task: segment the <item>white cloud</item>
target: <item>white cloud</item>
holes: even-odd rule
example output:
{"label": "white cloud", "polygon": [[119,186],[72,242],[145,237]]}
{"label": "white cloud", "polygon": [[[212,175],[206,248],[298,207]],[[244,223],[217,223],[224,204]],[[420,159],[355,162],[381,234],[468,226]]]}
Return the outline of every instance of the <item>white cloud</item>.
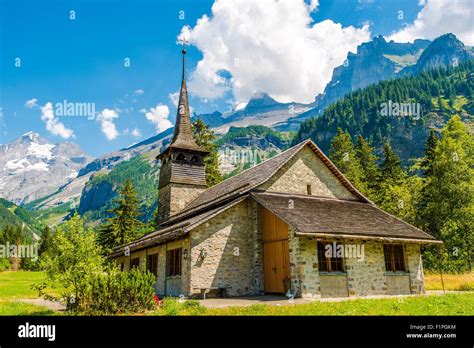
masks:
{"label": "white cloud", "polygon": [[141,136],[141,132],[140,129],[136,128],[135,128],[131,130],[128,128],[127,128],[123,131],[123,135],[129,135],[129,133],[132,137],[136,137],[137,138]]}
{"label": "white cloud", "polygon": [[39,106],[37,105],[37,101],[39,101],[35,98],[33,98],[25,102],[25,105],[26,107],[31,109],[31,108]]}
{"label": "white cloud", "polygon": [[74,136],[74,132],[64,126],[54,114],[53,107],[51,102],[47,102],[41,109],[41,119],[46,123],[46,128],[51,134],[59,136],[63,138],[67,139]]}
{"label": "white cloud", "polygon": [[170,100],[176,108],[178,106],[179,98],[179,91],[178,91],[174,93],[170,93],[168,96]]}
{"label": "white cloud", "polygon": [[139,137],[141,136],[141,132],[138,128],[134,128],[131,132],[132,136],[135,137]]}
{"label": "white cloud", "polygon": [[472,4],[472,0],[424,0],[419,2],[419,5],[423,7],[413,23],[398,31],[387,38],[399,42],[412,42],[417,38],[422,38],[433,39],[439,36],[450,32],[454,34],[467,45],[474,45],[474,12]]}
{"label": "white cloud", "polygon": [[112,140],[116,138],[120,133],[118,132],[114,123],[114,119],[118,118],[118,114],[117,110],[108,109],[104,109],[98,114],[97,119],[101,126],[101,130],[104,134],[108,140]]}
{"label": "white cloud", "polygon": [[172,123],[168,119],[169,114],[169,110],[168,106],[159,104],[154,108],[152,108],[148,111],[144,110],[142,111],[145,115],[146,119],[155,125],[157,133],[163,132],[165,130],[172,127]]}
{"label": "white cloud", "polygon": [[[371,39],[368,24],[359,29],[352,26],[345,27],[330,20],[314,23],[310,13],[317,8],[318,1],[312,1],[308,4],[301,0],[268,0],[250,1],[244,0],[226,1],[216,0],[212,7],[212,17],[202,16],[193,28],[183,27],[179,38],[186,38],[202,52],[203,58],[198,64],[189,81],[190,92],[202,98],[213,99],[222,97],[227,91],[232,91],[235,101],[246,102],[254,92],[266,92],[278,101],[285,102],[293,101],[302,102],[311,102],[318,93],[322,92],[332,76],[333,69],[345,61],[348,51],[355,52],[358,45]],[[231,78],[219,72],[227,71]]]}
{"label": "white cloud", "polygon": [[137,95],[142,95],[144,94],[144,90],[142,89],[138,89],[134,91],[134,94]]}

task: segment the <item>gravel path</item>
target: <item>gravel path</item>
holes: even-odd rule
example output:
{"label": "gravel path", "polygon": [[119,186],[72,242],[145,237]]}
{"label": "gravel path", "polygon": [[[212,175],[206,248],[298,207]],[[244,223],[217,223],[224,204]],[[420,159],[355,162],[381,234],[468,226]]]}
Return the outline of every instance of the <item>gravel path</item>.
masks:
{"label": "gravel path", "polygon": [[64,311],[66,307],[65,305],[59,302],[52,301],[39,298],[40,299],[20,299],[16,301],[21,302],[22,302],[46,307],[51,310],[58,311]]}

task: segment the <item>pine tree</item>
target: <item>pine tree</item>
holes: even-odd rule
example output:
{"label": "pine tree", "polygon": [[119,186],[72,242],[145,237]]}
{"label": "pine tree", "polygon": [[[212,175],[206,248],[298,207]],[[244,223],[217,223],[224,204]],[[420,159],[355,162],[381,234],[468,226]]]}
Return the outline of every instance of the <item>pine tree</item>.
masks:
{"label": "pine tree", "polygon": [[423,172],[423,176],[426,177],[430,176],[432,173],[432,165],[433,165],[435,149],[438,142],[438,139],[434,130],[435,129],[430,129],[430,134],[426,142],[425,153],[423,160],[421,164],[421,168]]}
{"label": "pine tree", "polygon": [[52,235],[51,230],[47,225],[43,230],[43,232],[41,238],[41,243],[38,252],[39,256],[40,256],[49,250],[50,250],[52,243]]}
{"label": "pine tree", "polygon": [[192,124],[193,137],[198,145],[206,149],[210,153],[205,157],[206,173],[206,182],[208,187],[212,186],[222,181],[223,179],[222,175],[219,169],[218,156],[217,146],[214,142],[216,139],[215,133],[200,119],[196,119]]}
{"label": "pine tree", "polygon": [[366,189],[364,193],[370,197],[373,195],[373,191],[378,187],[378,183],[380,175],[379,170],[377,164],[377,157],[374,153],[374,149],[365,139],[362,135],[359,135],[356,148],[356,155],[359,162],[362,174],[361,180],[363,185],[362,186]]}
{"label": "pine tree", "polygon": [[356,152],[349,133],[343,132],[341,128],[338,128],[338,134],[333,138],[329,152],[329,156],[338,169],[342,171],[345,176],[360,190],[362,185],[361,178],[361,169],[360,164],[356,156]]}
{"label": "pine tree", "polygon": [[138,218],[143,214],[140,210],[139,200],[131,180],[127,179],[124,184],[123,188],[120,190],[118,198],[114,201],[116,207],[109,211],[114,215],[112,217],[107,219],[109,221],[100,229],[99,238],[99,244],[101,244],[106,252],[112,248],[132,241],[138,237],[144,225]]}
{"label": "pine tree", "polygon": [[401,167],[401,161],[398,155],[394,151],[389,142],[386,142],[384,146],[384,156],[383,161],[381,165],[381,181],[389,181],[393,183],[399,183],[403,179],[404,175],[404,171]]}

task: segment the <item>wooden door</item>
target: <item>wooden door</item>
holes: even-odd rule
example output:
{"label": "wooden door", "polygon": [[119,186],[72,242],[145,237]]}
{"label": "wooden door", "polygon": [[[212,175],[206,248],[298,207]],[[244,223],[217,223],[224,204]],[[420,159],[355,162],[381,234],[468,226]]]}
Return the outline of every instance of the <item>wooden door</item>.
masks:
{"label": "wooden door", "polygon": [[261,207],[261,223],[263,238],[264,268],[264,282],[265,292],[270,293],[283,293],[287,291],[285,287],[285,278],[289,278],[290,274],[289,249],[288,242],[288,228],[287,224],[265,208]]}

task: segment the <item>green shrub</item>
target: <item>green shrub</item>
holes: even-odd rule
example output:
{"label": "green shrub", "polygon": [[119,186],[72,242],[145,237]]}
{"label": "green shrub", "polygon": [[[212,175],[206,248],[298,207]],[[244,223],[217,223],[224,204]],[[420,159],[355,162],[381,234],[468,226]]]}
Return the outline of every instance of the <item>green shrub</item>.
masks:
{"label": "green shrub", "polygon": [[2,272],[10,268],[11,265],[10,264],[9,260],[6,258],[0,258],[0,272]]}
{"label": "green shrub", "polygon": [[[150,273],[135,268],[129,272],[121,272],[116,265],[111,265],[101,254],[101,250],[96,241],[96,235],[93,230],[85,228],[82,220],[77,215],[56,229],[50,249],[43,254],[40,260],[41,267],[46,271],[47,279],[42,283],[36,284],[35,288],[46,298],[66,303],[66,309],[71,312],[82,315],[103,315],[142,311],[151,309],[155,306],[154,295],[155,276]],[[53,292],[47,293],[47,289]]]}
{"label": "green shrub", "polygon": [[149,272],[142,271],[138,269],[133,269],[128,272],[120,271],[114,267],[105,272],[91,275],[83,278],[76,288],[76,293],[68,301],[70,310],[79,314],[92,315],[105,315],[132,312],[139,312],[155,308],[154,294],[155,276]]}

